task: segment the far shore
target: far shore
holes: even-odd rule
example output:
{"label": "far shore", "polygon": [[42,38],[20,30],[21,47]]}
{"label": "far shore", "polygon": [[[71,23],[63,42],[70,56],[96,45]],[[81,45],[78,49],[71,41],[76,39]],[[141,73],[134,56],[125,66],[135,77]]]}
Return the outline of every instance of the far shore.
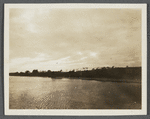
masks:
{"label": "far shore", "polygon": [[130,83],[141,83],[141,80],[139,79],[117,79],[103,78],[82,78],[80,79],[87,80],[94,80],[104,82],[117,82]]}
{"label": "far shore", "polygon": [[[79,79],[92,81],[92,80],[104,82],[117,82],[121,83],[119,82],[128,83],[141,83],[141,79],[140,78],[134,79],[133,79],[129,78],[131,79],[127,78],[116,79],[112,78],[94,78],[80,77],[43,77],[41,78],[46,78],[59,79],[67,78],[72,79]],[[42,77],[40,76],[19,76],[22,77]]]}
{"label": "far shore", "polygon": [[[91,81],[92,80],[104,82],[118,82],[121,83],[119,82],[128,83],[141,83],[141,79],[126,79],[128,78],[120,79],[106,78],[94,78],[80,77],[57,77],[52,79],[61,79],[65,78],[74,79],[78,79],[87,80]],[[51,76],[50,78],[52,78]]]}

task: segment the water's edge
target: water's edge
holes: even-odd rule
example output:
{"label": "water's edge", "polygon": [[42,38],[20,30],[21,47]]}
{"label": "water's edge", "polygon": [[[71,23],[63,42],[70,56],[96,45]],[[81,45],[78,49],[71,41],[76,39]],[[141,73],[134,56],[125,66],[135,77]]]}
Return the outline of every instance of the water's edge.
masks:
{"label": "water's edge", "polygon": [[49,77],[35,76],[12,76],[15,77],[37,77],[46,78],[59,79],[67,78],[70,79],[79,79],[91,81],[92,80],[104,82],[117,82],[130,83],[141,83],[141,79],[125,79],[127,78],[120,79],[106,78],[94,78],[80,77]]}

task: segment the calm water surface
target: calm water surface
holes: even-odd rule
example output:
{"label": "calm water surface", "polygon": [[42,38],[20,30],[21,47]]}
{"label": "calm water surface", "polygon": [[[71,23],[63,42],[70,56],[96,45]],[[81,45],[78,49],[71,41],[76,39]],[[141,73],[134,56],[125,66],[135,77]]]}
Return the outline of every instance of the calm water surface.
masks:
{"label": "calm water surface", "polygon": [[125,83],[119,82],[121,83],[113,82],[103,82],[91,80],[71,79],[66,78],[60,79],[45,78],[39,77],[16,77],[10,76],[9,83],[9,108],[12,109],[140,109],[141,107],[141,83]]}

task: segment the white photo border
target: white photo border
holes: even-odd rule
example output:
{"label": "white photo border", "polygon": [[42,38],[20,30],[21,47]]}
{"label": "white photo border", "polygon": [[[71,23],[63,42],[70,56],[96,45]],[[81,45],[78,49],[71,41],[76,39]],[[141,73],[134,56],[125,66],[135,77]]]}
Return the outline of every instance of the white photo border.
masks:
{"label": "white photo border", "polygon": [[[146,115],[147,113],[147,4],[101,4],[97,3],[91,4],[92,3],[82,4],[81,3],[75,4],[66,3],[56,4],[40,4],[35,3],[37,4],[5,4],[4,7],[4,109],[5,115],[40,115],[47,116],[51,115],[56,116],[106,116],[125,115]],[[58,110],[49,109],[9,109],[9,9],[12,8],[40,8],[38,7],[43,8],[47,7],[56,8],[69,8],[67,9],[76,8],[106,8],[110,9],[112,8],[121,9],[128,8],[137,9],[141,9],[142,13],[142,38],[142,102],[141,109],[110,109],[87,109],[79,109],[81,110],[75,109],[56,109]]]}

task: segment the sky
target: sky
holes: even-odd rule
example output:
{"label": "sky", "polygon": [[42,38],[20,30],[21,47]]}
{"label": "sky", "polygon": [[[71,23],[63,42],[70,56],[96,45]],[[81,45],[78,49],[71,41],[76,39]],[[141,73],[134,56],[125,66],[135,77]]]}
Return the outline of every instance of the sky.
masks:
{"label": "sky", "polygon": [[86,9],[88,8],[80,9],[82,8],[74,9],[59,9],[54,8],[50,9],[46,8],[35,8],[31,9],[23,8],[11,8],[9,12],[9,54],[10,72],[23,71],[37,69],[40,71],[52,70],[53,71],[61,70],[66,71],[74,69],[80,69],[84,67],[89,67],[89,69],[97,67],[105,67],[107,66],[111,67],[113,66],[118,67],[133,66],[131,67],[141,66],[141,25],[141,9],[105,9],[100,8]]}

